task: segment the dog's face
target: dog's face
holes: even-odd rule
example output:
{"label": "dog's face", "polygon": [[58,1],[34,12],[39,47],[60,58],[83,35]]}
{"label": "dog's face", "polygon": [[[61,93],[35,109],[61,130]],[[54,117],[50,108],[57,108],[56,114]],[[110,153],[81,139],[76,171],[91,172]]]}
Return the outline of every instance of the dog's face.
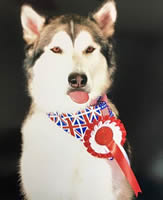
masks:
{"label": "dog's face", "polygon": [[53,111],[64,112],[73,112],[83,108],[99,96],[103,95],[111,85],[111,76],[114,70],[114,65],[112,62],[112,45],[108,42],[114,31],[114,23],[116,19],[116,11],[114,1],[108,1],[95,13],[90,17],[83,17],[75,15],[65,15],[54,18],[45,24],[45,19],[39,15],[29,6],[23,6],[22,11],[22,22],[24,33],[24,37],[29,47],[25,61],[25,65],[28,75],[29,92],[33,100],[35,106],[47,112]]}

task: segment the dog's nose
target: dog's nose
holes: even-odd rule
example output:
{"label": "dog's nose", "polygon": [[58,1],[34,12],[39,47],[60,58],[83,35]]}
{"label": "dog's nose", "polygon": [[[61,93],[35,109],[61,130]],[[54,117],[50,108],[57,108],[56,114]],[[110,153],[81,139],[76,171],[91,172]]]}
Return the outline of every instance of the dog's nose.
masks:
{"label": "dog's nose", "polygon": [[68,80],[69,83],[72,88],[81,88],[85,86],[86,86],[87,82],[87,76],[85,74],[73,73],[69,75]]}

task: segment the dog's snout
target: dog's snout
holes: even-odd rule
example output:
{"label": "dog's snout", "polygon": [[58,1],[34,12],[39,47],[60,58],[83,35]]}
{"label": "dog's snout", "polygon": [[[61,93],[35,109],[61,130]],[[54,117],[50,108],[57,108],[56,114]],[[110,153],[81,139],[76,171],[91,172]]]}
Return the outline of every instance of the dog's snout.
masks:
{"label": "dog's snout", "polygon": [[73,73],[69,75],[68,80],[69,83],[72,88],[81,88],[85,86],[86,86],[87,82],[87,76],[85,74]]}

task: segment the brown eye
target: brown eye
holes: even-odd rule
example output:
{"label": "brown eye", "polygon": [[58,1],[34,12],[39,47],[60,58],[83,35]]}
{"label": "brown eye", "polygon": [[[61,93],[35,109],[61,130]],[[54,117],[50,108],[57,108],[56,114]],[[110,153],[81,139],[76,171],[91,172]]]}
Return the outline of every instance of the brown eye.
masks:
{"label": "brown eye", "polygon": [[51,49],[52,52],[60,54],[62,53],[62,49],[59,47],[55,47]]}
{"label": "brown eye", "polygon": [[87,55],[88,53],[92,53],[95,49],[94,47],[90,46],[86,49],[85,53],[86,51]]}

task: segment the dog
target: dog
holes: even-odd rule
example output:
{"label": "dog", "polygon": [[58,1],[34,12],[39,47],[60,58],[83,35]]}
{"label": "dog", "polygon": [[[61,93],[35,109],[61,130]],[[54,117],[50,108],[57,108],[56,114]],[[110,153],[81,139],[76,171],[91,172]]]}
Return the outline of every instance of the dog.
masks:
{"label": "dog", "polygon": [[[96,11],[91,13],[88,17],[80,16],[75,14],[69,15],[54,16],[49,19],[39,14],[29,5],[23,5],[21,11],[21,20],[23,31],[23,37],[26,43],[26,56],[24,65],[27,76],[28,93],[31,98],[31,106],[22,126],[22,153],[20,161],[20,175],[22,191],[25,200],[30,200],[112,200],[131,200],[133,196],[132,189],[115,160],[111,161],[97,158],[91,155],[83,148],[82,144],[69,135],[64,133],[58,126],[51,123],[47,116],[48,112],[67,113],[73,113],[86,108],[93,101],[107,93],[113,82],[113,75],[116,67],[115,64],[112,40],[117,14],[115,2],[112,0],[107,0]],[[108,103],[114,114],[118,116],[118,111],[112,102],[109,99]]]}

